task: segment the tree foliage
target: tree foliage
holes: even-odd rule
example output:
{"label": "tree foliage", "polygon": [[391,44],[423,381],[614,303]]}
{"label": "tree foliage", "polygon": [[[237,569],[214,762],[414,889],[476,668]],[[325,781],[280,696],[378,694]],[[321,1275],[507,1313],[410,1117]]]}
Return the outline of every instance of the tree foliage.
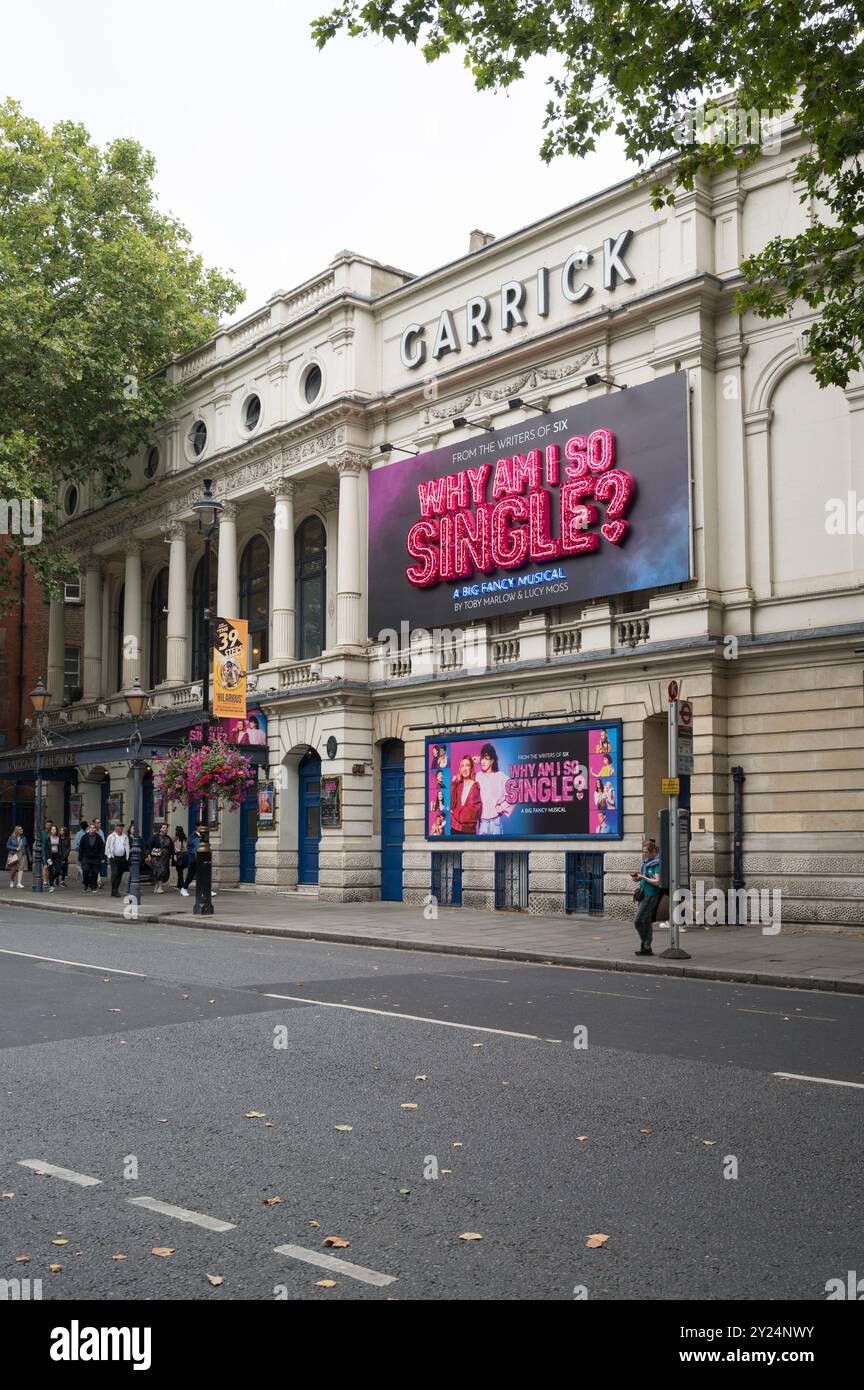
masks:
{"label": "tree foliage", "polygon": [[313,23],[313,38],[321,48],[339,32],[406,40],[431,62],[452,51],[461,51],[478,89],[502,90],[524,77],[530,59],[542,60],[550,90],[540,155],[547,161],[561,154],[583,156],[595,149],[598,135],[610,130],[622,137],[626,153],[650,182],[655,207],[674,201],[676,189],[691,189],[697,176],[732,167],[743,169],[759,157],[760,142],[735,145],[734,140],[704,139],[698,123],[682,124],[682,116],[722,100],[742,112],[791,113],[810,149],[798,160],[795,183],[807,211],[806,228],[796,235],[773,237],[762,250],[744,261],[736,308],[768,319],[786,315],[800,299],[821,316],[807,333],[818,384],[843,386],[861,364],[864,335],[864,168],[864,85],[862,69],[863,0],[569,0],[347,0]]}
{"label": "tree foliage", "polygon": [[[191,248],[189,232],[175,219],[159,211],[153,186],[154,157],[133,140],[119,139],[100,149],[81,125],[63,121],[49,131],[23,113],[18,102],[0,103],[0,496],[43,500],[43,532],[52,530],[58,483],[93,483],[105,496],[116,492],[126,476],[124,460],[152,438],[153,429],[167,416],[176,390],[167,381],[165,363],[211,335],[221,315],[242,302],[243,292],[226,273],[207,268]],[[68,558],[41,544],[23,552],[52,589]]]}

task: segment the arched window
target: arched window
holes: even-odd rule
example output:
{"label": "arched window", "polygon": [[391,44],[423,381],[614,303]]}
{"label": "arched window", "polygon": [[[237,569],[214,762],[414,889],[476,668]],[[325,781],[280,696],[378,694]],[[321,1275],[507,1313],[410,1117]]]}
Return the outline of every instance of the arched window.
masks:
{"label": "arched window", "polygon": [[240,601],[240,617],[249,623],[249,646],[248,669],[255,670],[269,658],[269,615],[270,559],[269,547],[264,537],[259,535],[250,540],[244,549],[241,558],[239,577]]}
{"label": "arched window", "polygon": [[150,688],[154,689],[166,679],[167,671],[167,616],[169,571],[166,566],[157,574],[151,590],[150,613],[150,653],[149,680]]}
{"label": "arched window", "polygon": [[295,596],[297,632],[297,659],[310,659],[319,655],[325,644],[326,536],[324,526],[317,517],[309,517],[300,525],[295,538]]}
{"label": "arched window", "polygon": [[216,597],[217,567],[215,561],[211,555],[210,572],[210,587],[209,602],[204,603],[204,558],[200,558],[194,570],[192,588],[192,654],[191,677],[193,681],[202,680],[209,661],[209,647],[208,634],[204,631],[203,612],[206,607],[216,617]]}
{"label": "arched window", "polygon": [[115,691],[123,691],[123,661],[124,643],[123,639],[124,617],[124,601],[125,585],[121,585],[118,592],[116,613],[117,617],[116,628],[115,677]]}

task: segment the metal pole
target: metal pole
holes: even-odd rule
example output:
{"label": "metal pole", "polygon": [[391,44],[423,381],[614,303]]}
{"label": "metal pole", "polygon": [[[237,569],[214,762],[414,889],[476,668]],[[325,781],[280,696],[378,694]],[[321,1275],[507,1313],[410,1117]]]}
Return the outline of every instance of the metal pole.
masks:
{"label": "metal pole", "polygon": [[[208,527],[204,533],[204,553],[203,584],[205,599],[203,618],[203,633],[204,665],[202,687],[202,736],[205,746],[209,741],[210,703],[211,617],[209,607],[210,587],[211,539],[214,527]],[[200,842],[196,859],[195,900],[193,907],[193,915],[213,915],[214,911],[212,900],[212,856],[207,825],[207,801],[199,808]]]}
{"label": "metal pole", "polygon": [[[670,921],[670,947],[661,953],[664,958],[689,959],[689,955],[680,947],[679,926],[676,915],[675,897],[680,884],[680,857],[678,799],[677,793],[669,796],[669,899]],[[668,747],[668,775],[670,779],[678,778],[678,751],[677,747],[679,704],[677,699],[669,702],[667,727]]]}
{"label": "metal pole", "polygon": [[736,891],[735,903],[736,907],[736,925],[737,923],[737,890],[746,887],[743,869],[743,784],[746,779],[743,768],[739,765],[730,769],[733,781],[733,887]]}
{"label": "metal pole", "polygon": [[44,892],[42,874],[42,790],[41,767],[41,747],[43,719],[41,713],[37,718],[37,733],[36,766],[35,773],[36,779],[35,788],[33,862],[33,874],[32,891],[38,893]]}
{"label": "metal pole", "polygon": [[128,887],[128,894],[140,907],[141,897],[140,875],[141,855],[140,820],[141,762],[140,754],[141,738],[138,719],[136,717],[134,730],[130,743],[130,750],[133,754],[133,813],[135,830],[130,847],[130,865]]}

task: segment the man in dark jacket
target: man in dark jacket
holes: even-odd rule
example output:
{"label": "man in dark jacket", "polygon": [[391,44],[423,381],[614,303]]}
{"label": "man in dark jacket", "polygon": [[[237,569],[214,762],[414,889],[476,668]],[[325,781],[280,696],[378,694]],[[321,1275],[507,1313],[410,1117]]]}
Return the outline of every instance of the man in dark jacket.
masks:
{"label": "man in dark jacket", "polygon": [[189,896],[189,884],[197,878],[197,856],[201,841],[201,830],[205,827],[198,825],[189,837],[187,844],[188,861],[189,865],[184,884],[180,891],[183,896]]}
{"label": "man in dark jacket", "polygon": [[85,892],[98,892],[99,869],[103,858],[105,848],[104,843],[95,823],[91,822],[90,827],[79,843],[79,862],[81,866]]}

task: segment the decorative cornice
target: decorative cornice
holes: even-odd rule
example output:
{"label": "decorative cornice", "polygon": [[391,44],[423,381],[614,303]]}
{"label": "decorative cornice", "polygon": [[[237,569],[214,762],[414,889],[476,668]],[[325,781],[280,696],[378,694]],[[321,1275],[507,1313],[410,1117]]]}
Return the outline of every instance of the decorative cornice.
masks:
{"label": "decorative cornice", "polygon": [[564,381],[578,374],[587,366],[600,366],[598,347],[587,350],[566,364],[546,367],[532,367],[496,386],[479,388],[445,404],[428,407],[424,412],[423,423],[428,426],[439,420],[448,420],[469,410],[481,409],[529,391],[540,390],[549,383]]}

